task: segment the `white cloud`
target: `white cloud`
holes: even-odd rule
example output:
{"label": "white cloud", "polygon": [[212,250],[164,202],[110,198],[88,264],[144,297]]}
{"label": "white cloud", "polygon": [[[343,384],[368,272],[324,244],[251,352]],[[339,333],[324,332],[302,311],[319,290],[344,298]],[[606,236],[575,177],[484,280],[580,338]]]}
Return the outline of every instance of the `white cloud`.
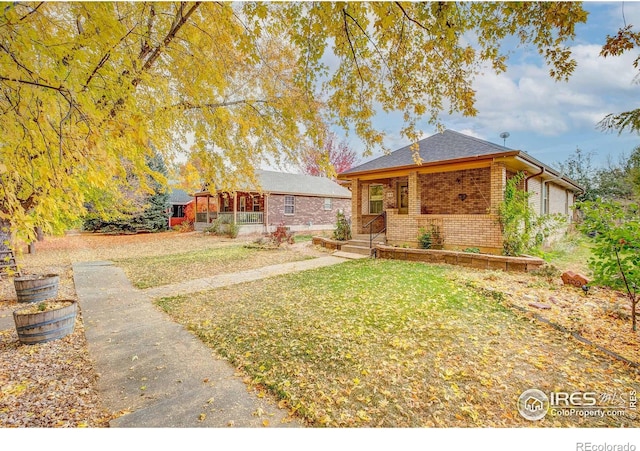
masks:
{"label": "white cloud", "polygon": [[639,87],[631,82],[636,72],[632,65],[635,55],[631,53],[615,58],[604,58],[599,56],[601,47],[596,45],[577,45],[571,49],[577,62],[577,68],[568,82],[557,82],[550,78],[546,67],[527,64],[511,66],[506,73],[497,74],[487,71],[476,79],[474,84],[477,94],[477,107],[480,113],[476,119],[479,126],[494,130],[506,129],[524,131],[549,136],[565,133],[569,130],[592,129],[607,113],[627,110],[636,107],[637,94]]}

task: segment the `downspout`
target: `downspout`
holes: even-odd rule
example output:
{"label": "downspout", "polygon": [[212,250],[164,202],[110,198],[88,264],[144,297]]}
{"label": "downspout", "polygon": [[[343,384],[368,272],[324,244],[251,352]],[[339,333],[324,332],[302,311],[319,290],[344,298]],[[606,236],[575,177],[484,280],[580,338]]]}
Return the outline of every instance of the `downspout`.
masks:
{"label": "downspout", "polygon": [[545,172],[545,168],[543,167],[542,166],[540,172],[533,174],[525,178],[524,183],[524,188],[525,192],[528,192],[528,181],[531,179],[544,174]]}

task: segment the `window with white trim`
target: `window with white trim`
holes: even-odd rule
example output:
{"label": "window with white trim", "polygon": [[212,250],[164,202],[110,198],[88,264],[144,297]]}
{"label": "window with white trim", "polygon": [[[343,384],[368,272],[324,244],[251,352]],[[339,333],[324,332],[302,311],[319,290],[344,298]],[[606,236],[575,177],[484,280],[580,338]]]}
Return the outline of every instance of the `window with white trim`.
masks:
{"label": "window with white trim", "polygon": [[324,210],[326,210],[327,211],[332,209],[332,199],[330,198],[324,198]]}
{"label": "window with white trim", "polygon": [[287,215],[294,215],[295,209],[295,197],[290,195],[286,195],[284,199],[284,214]]}
{"label": "window with white trim", "polygon": [[543,187],[543,214],[549,214],[550,212],[550,199],[549,201],[550,194],[550,190],[549,183],[545,183]]}
{"label": "window with white trim", "polygon": [[383,209],[383,185],[369,185],[369,214],[378,214],[382,213]]}

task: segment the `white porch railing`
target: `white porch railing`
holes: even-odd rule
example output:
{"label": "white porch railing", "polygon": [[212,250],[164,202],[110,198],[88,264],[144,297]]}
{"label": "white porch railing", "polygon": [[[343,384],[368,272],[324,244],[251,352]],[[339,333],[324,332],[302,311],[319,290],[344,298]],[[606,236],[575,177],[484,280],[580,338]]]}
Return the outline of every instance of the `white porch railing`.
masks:
{"label": "white porch railing", "polygon": [[264,217],[263,212],[237,212],[237,222],[241,224],[262,224],[264,221]]}
{"label": "white porch railing", "polygon": [[[263,224],[264,220],[264,212],[236,212],[236,220],[237,224]],[[212,212],[208,214],[211,221],[218,219],[223,223],[233,223],[233,212]],[[196,222],[206,222],[206,213],[197,213],[196,218]]]}

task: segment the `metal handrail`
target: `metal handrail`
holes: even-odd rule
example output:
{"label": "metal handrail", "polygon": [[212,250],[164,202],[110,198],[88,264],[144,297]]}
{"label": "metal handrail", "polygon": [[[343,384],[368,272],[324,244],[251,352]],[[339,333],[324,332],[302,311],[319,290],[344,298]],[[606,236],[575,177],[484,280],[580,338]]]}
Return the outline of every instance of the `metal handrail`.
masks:
{"label": "metal handrail", "polygon": [[[386,212],[384,211],[378,215],[362,227],[365,229],[369,226],[370,248],[371,249],[373,248],[372,244],[374,239],[382,233],[386,231]],[[378,231],[374,237],[373,233],[373,229],[372,231],[373,223],[380,217],[384,218],[383,219],[383,225],[382,230]]]}

